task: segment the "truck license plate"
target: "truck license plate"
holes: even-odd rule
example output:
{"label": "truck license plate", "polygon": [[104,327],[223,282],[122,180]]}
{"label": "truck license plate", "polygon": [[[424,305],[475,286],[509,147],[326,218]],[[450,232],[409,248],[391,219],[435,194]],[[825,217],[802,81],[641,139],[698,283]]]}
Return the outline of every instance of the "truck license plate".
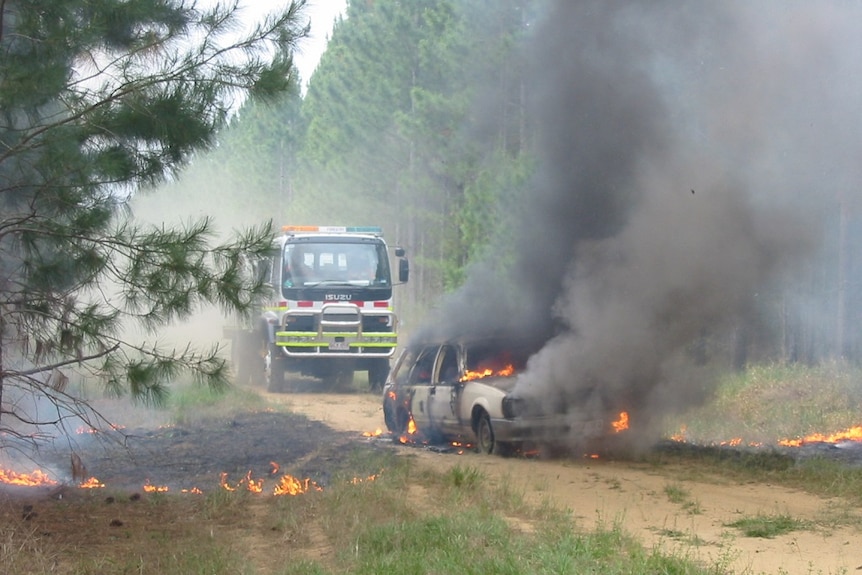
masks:
{"label": "truck license plate", "polygon": [[349,343],[345,341],[334,341],[329,344],[329,349],[335,351],[349,351]]}

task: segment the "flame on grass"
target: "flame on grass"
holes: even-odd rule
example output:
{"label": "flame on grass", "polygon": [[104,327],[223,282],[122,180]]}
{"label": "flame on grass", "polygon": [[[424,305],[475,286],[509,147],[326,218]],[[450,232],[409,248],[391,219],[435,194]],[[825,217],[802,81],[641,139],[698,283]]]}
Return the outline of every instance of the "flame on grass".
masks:
{"label": "flame on grass", "polygon": [[308,478],[302,480],[290,475],[283,475],[276,486],[273,491],[273,495],[296,495],[312,491],[321,491],[324,489]]}
{"label": "flame on grass", "polygon": [[89,489],[104,488],[105,484],[103,483],[95,477],[91,477],[78,485],[79,488],[85,489]]}
{"label": "flame on grass", "polygon": [[161,493],[168,492],[169,488],[166,486],[160,486],[152,485],[148,478],[143,486],[143,490],[148,493]]}
{"label": "flame on grass", "polygon": [[377,474],[372,474],[366,477],[354,477],[349,481],[353,485],[357,485],[363,483],[375,481],[381,476],[382,472]]}
{"label": "flame on grass", "polygon": [[[289,474],[285,474],[280,477],[275,485],[272,489],[272,495],[296,495],[312,491],[321,491],[324,489],[309,478],[303,479],[299,479]],[[229,483],[227,472],[222,472],[220,476],[220,484],[223,489],[233,492],[243,490],[253,493],[264,493],[265,478],[258,479],[253,477],[252,471],[248,471],[246,475],[236,483]],[[272,474],[277,473],[278,465],[271,461],[273,467]]]}
{"label": "flame on grass", "polygon": [[11,485],[26,486],[37,486],[56,485],[58,482],[42,471],[37,469],[30,473],[20,473],[10,470],[0,469],[0,482]]}
{"label": "flame on grass", "polygon": [[[763,443],[753,441],[746,443],[742,437],[735,437],[727,440],[709,442],[711,443],[709,445],[721,447],[738,447],[744,445],[750,447],[762,447]],[[686,425],[682,425],[679,431],[669,436],[669,440],[679,443],[691,443],[687,435],[688,430]]]}
{"label": "flame on grass", "polygon": [[778,440],[779,445],[793,447],[799,447],[806,444],[815,443],[829,443],[852,442],[862,442],[862,425],[856,425],[841,431],[829,434],[815,433],[799,438]]}

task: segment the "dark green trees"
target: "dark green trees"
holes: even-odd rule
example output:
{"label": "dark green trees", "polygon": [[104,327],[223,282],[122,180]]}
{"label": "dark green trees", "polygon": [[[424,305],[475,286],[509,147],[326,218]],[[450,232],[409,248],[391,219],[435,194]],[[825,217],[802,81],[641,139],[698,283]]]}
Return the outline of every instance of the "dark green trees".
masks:
{"label": "dark green trees", "polygon": [[75,407],[75,400],[64,393],[62,368],[73,365],[97,375],[113,391],[156,402],[164,396],[166,379],[187,367],[214,385],[225,381],[225,366],[214,351],[164,350],[154,345],[133,344],[123,338],[123,328],[134,324],[150,330],[192,313],[203,303],[216,303],[225,309],[242,312],[262,287],[240,273],[244,257],[269,249],[270,227],[263,224],[215,246],[211,221],[207,217],[177,229],[151,228],[125,223],[120,215],[131,193],[175,173],[194,151],[209,147],[231,110],[243,97],[270,98],[295,86],[291,57],[295,42],[307,32],[300,22],[302,0],[245,32],[239,24],[236,2],[205,9],[181,0],[0,0],[0,264],[0,423],[29,419],[17,399],[23,394],[44,394],[56,404]]}

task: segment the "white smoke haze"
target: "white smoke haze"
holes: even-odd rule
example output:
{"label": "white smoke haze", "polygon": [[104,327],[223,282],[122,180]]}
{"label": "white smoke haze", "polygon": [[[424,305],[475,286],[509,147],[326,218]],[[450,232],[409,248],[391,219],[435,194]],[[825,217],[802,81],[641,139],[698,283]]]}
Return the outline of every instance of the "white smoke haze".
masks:
{"label": "white smoke haze", "polygon": [[[466,314],[477,293],[487,302],[500,292],[498,278],[475,272],[439,314],[450,334],[464,328],[485,332],[515,328],[542,336],[546,343],[519,378],[517,391],[547,399],[549,406],[565,400],[573,412],[584,409],[586,392],[597,405],[618,404],[642,421],[701,400],[709,385],[696,348],[704,338],[725,337],[756,310],[762,293],[772,291],[818,251],[828,214],[838,214],[840,200],[858,206],[862,140],[859,117],[862,94],[861,4],[833,2],[576,2],[558,1],[535,30],[530,55],[531,114],[538,129],[539,171],[521,207],[525,223],[516,266],[523,298],[533,306],[490,315]],[[488,317],[507,317],[507,323],[488,326]]]}

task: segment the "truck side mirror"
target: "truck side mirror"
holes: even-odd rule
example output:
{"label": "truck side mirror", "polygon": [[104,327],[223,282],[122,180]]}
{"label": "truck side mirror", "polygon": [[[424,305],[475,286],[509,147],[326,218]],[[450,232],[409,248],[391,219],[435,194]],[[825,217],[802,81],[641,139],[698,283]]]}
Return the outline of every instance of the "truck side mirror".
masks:
{"label": "truck side mirror", "polygon": [[402,257],[399,261],[399,283],[407,283],[409,276],[409,262],[407,258]]}
{"label": "truck side mirror", "polygon": [[396,257],[404,257],[406,253],[404,248],[402,247],[395,247],[394,254],[395,252]]}

